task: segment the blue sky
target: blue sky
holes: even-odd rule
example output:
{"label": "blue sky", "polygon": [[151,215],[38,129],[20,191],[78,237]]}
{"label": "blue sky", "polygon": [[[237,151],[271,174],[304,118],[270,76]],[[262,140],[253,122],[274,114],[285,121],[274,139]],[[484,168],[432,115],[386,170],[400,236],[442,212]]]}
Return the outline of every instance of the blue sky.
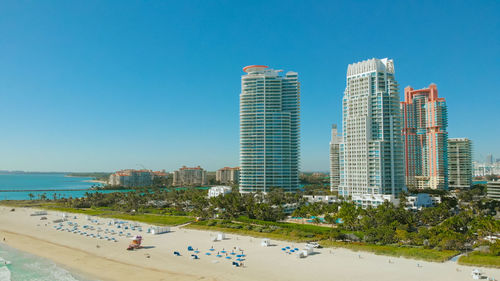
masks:
{"label": "blue sky", "polygon": [[348,64],[373,57],[394,59],[401,94],[407,85],[420,89],[436,82],[440,95],[447,99],[449,114],[449,137],[469,137],[474,141],[475,155],[483,157],[490,153],[500,159],[499,98],[500,30],[500,1],[323,1],[7,1],[0,1],[0,169],[48,171],[110,171],[125,168],[175,169],[182,165],[200,165],[208,170],[239,165],[239,100],[241,68],[251,64],[264,64],[277,69],[298,71],[301,83],[302,129],[301,164],[303,171],[328,170],[328,147],[331,123],[341,123],[341,101],[345,85],[345,73]]}

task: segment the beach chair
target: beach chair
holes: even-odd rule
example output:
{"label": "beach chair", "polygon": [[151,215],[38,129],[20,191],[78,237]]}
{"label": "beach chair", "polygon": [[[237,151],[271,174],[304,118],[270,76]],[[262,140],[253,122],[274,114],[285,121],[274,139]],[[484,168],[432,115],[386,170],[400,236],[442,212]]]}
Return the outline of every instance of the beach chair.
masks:
{"label": "beach chair", "polygon": [[193,251],[193,250],[192,246],[188,246],[187,249],[189,251]]}
{"label": "beach chair", "polygon": [[181,256],[179,252],[175,251],[174,250],[174,255],[177,256]]}

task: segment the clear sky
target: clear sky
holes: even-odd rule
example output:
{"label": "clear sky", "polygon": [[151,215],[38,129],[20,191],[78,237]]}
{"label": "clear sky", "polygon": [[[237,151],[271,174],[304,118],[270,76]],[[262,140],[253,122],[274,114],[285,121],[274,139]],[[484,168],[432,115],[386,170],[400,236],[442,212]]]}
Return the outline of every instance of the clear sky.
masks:
{"label": "clear sky", "polygon": [[209,170],[239,165],[239,98],[242,67],[253,64],[264,64],[276,69],[298,71],[301,84],[301,166],[304,171],[328,171],[330,128],[332,123],[341,123],[341,105],[347,65],[364,59],[389,57],[393,59],[401,93],[408,84],[419,89],[436,82],[440,95],[447,99],[449,114],[449,137],[468,137],[474,141],[475,156],[484,158],[489,153],[500,159],[500,90],[500,1],[322,1],[52,1],[4,1],[0,2],[0,170],[71,171],[111,171],[125,168],[176,169],[182,165],[200,165]]}

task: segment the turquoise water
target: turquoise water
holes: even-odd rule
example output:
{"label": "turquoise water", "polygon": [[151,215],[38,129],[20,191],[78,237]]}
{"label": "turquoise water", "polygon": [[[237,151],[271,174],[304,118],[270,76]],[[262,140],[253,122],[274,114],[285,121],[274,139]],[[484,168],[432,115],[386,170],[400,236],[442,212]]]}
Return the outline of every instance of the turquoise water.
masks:
{"label": "turquoise water", "polygon": [[[0,174],[0,190],[18,190],[69,189],[88,189],[93,186],[100,185],[99,183],[85,182],[92,179],[87,177],[67,177],[62,173],[29,174],[30,173],[8,174]],[[40,192],[32,191],[30,192],[0,192],[0,200],[25,200],[29,199],[29,193],[33,193],[35,200],[44,193],[49,199],[53,199],[55,193],[59,197],[83,197],[86,192],[96,192],[94,191],[72,191],[50,192]],[[107,191],[99,191],[105,193],[114,192],[106,190]]]}
{"label": "turquoise water", "polygon": [[[85,278],[57,265],[49,260],[42,258],[11,248],[4,244],[0,243],[0,280],[3,281],[91,281]],[[3,261],[8,261],[9,264],[5,265]]]}

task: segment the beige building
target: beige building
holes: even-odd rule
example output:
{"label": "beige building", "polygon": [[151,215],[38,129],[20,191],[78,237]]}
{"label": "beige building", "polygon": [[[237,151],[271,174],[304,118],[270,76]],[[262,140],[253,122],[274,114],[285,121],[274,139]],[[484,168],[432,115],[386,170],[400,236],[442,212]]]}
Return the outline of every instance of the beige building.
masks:
{"label": "beige building", "polygon": [[232,167],[225,167],[218,170],[217,169],[216,176],[216,181],[221,183],[224,184],[237,184],[239,181],[240,168],[238,167],[230,168]]}
{"label": "beige building", "polygon": [[165,177],[168,175],[163,171],[139,170],[128,169],[124,170],[118,171],[110,175],[108,182],[108,184],[112,186],[135,187],[152,186],[154,177]]}
{"label": "beige building", "polygon": [[470,140],[466,138],[449,138],[448,141],[448,171],[449,189],[455,189],[459,188],[463,189],[466,188],[470,188],[472,184],[472,144]]}
{"label": "beige building", "polygon": [[207,185],[208,183],[207,175],[206,171],[199,166],[195,167],[188,167],[184,166],[178,170],[173,172],[173,185],[176,186],[186,185],[189,186],[194,186]]}
{"label": "beige building", "polygon": [[492,181],[487,183],[487,197],[495,200],[500,201],[500,181]]}
{"label": "beige building", "polygon": [[340,184],[340,149],[342,141],[342,135],[338,133],[337,125],[333,123],[331,131],[330,154],[330,192],[337,192]]}

